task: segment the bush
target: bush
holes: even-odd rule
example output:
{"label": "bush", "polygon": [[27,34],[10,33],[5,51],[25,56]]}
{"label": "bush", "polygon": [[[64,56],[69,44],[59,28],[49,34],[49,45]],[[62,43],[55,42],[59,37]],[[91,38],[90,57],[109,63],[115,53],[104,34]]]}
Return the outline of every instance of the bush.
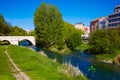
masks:
{"label": "bush", "polygon": [[92,32],[89,40],[90,42],[90,53],[95,54],[100,54],[109,53],[113,53],[114,52],[113,48],[113,44],[112,46],[110,39],[109,41],[110,36],[109,36],[107,31],[105,30],[97,30],[93,32],[93,34]]}
{"label": "bush", "polygon": [[72,49],[80,45],[82,41],[81,36],[81,34],[77,32],[73,33],[70,37],[68,37],[66,41],[68,48]]}

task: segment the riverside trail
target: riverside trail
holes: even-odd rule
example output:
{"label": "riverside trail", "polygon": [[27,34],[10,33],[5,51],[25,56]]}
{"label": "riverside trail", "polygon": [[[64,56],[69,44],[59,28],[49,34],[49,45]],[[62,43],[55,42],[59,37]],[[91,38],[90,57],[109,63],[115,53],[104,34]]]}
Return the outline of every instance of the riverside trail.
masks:
{"label": "riverside trail", "polygon": [[11,68],[13,72],[13,74],[16,78],[16,80],[30,80],[30,79],[25,73],[21,71],[18,67],[13,61],[9,54],[8,55],[7,46],[6,49],[5,53],[7,56],[9,60],[12,65],[12,68]]}

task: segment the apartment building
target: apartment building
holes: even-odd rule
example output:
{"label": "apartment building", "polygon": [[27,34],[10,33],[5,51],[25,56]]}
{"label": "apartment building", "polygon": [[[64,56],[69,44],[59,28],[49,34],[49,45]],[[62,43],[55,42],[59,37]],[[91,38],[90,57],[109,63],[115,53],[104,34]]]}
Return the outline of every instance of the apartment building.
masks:
{"label": "apartment building", "polygon": [[120,5],[117,5],[114,10],[114,13],[109,15],[108,17],[108,21],[109,23],[108,24],[109,28],[116,28],[119,24],[120,26]]}

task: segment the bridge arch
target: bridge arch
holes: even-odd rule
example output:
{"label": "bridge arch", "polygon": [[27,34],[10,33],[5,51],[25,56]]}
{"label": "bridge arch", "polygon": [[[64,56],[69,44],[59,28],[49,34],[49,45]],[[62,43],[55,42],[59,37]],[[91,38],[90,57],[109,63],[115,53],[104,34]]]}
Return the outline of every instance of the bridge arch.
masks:
{"label": "bridge arch", "polygon": [[9,40],[2,40],[1,42],[0,40],[0,45],[7,45],[11,44]]}
{"label": "bridge arch", "polygon": [[19,40],[18,45],[28,46],[26,45],[33,45],[33,44],[30,40],[26,39],[24,39],[20,41]]}
{"label": "bridge arch", "polygon": [[11,44],[15,45],[19,45],[19,41],[23,40],[27,40],[33,44],[34,46],[36,42],[35,41],[35,37],[33,36],[0,36],[0,41],[4,40],[8,40]]}

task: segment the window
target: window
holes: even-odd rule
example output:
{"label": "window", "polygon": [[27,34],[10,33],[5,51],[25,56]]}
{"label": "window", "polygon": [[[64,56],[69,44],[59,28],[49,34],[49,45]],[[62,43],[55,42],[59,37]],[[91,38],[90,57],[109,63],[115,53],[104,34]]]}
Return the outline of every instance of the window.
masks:
{"label": "window", "polygon": [[118,12],[120,12],[120,9],[118,9]]}
{"label": "window", "polygon": [[120,17],[120,13],[116,15],[118,16],[119,17]]}
{"label": "window", "polygon": [[111,22],[111,20],[108,21]]}
{"label": "window", "polygon": [[120,18],[118,18],[117,21],[120,21]]}
{"label": "window", "polygon": [[107,25],[110,27],[111,27],[111,24]]}

